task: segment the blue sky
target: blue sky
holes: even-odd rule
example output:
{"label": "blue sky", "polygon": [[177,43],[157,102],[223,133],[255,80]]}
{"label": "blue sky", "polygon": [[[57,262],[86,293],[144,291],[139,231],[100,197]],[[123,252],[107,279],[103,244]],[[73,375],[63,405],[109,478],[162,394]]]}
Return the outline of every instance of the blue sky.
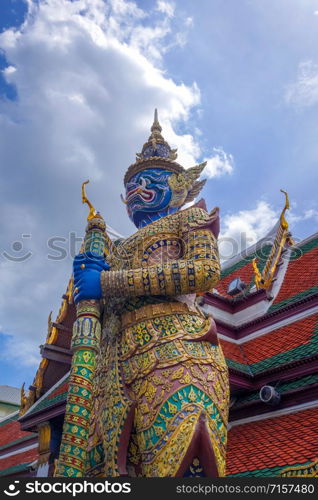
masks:
{"label": "blue sky", "polygon": [[[90,196],[109,224],[125,236],[134,230],[119,199],[124,172],[148,137],[154,108],[158,107],[164,137],[178,149],[180,162],[187,167],[208,159],[208,181],[202,193],[210,209],[216,205],[221,208],[222,236],[240,240],[242,232],[251,244],[266,234],[276,222],[283,204],[280,187],[289,192],[292,207],[288,217],[294,238],[301,239],[317,231],[318,213],[317,195],[318,119],[318,0],[176,0],[137,1],[113,0],[49,0],[45,1],[2,0],[0,14],[0,154],[2,211],[3,215],[0,264],[0,382],[21,387],[23,381],[31,382],[39,361],[38,346],[45,340],[47,317],[51,309],[56,316],[71,271],[72,255],[68,250],[63,260],[49,258],[48,241],[53,237],[63,238],[62,247],[69,250],[71,233],[83,235],[86,211],[80,204],[80,184],[90,177]],[[31,250],[32,257],[21,264],[3,257],[3,250],[16,258]],[[13,242],[21,242],[21,251],[14,250]]]}
{"label": "blue sky", "polygon": [[[185,0],[181,6],[195,22],[187,47],[178,49],[178,54],[170,52],[165,59],[168,70],[176,80],[190,82],[195,79],[200,87],[202,115],[200,125],[207,148],[214,144],[220,144],[235,157],[235,168],[231,178],[224,177],[209,183],[208,192],[224,212],[251,208],[257,199],[264,199],[277,206],[280,201],[279,187],[289,190],[291,200],[297,207],[298,212],[317,207],[316,184],[313,179],[317,179],[317,151],[316,140],[318,129],[317,106],[288,106],[284,97],[290,84],[297,80],[300,65],[305,61],[317,61],[318,17],[314,13],[318,6],[318,2],[285,0],[273,1],[256,0],[250,1],[202,1],[199,8],[197,3]],[[294,228],[298,237],[302,237],[314,230],[313,220],[303,221]]]}
{"label": "blue sky", "polygon": [[[0,19],[0,29],[1,31],[5,30],[14,26],[19,26],[24,20],[27,10],[27,6],[24,1],[14,0],[2,0],[1,6]],[[14,86],[8,84],[5,79],[1,71],[0,76],[0,96],[4,99],[16,99],[16,92]],[[4,52],[0,52],[0,70],[2,71],[8,64],[6,60]]]}

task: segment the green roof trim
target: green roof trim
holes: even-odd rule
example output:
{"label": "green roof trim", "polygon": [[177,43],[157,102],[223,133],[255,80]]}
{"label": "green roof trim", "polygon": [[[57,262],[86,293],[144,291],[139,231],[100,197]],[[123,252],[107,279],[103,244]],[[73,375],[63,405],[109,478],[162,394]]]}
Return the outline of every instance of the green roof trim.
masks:
{"label": "green roof trim", "polygon": [[69,377],[66,377],[61,380],[59,385],[56,386],[52,392],[47,395],[47,397],[44,397],[41,401],[28,412],[28,416],[34,413],[44,409],[59,402],[62,402],[66,400],[67,395],[67,391],[63,392],[52,398],[51,397],[52,394],[56,391],[63,385],[66,383],[68,383]]}
{"label": "green roof trim", "polygon": [[230,359],[225,359],[229,367],[245,373],[256,374],[268,370],[277,366],[308,357],[318,353],[318,320],[310,341],[305,344],[300,345],[284,352],[272,356],[257,362],[248,364],[241,363]]}
{"label": "green roof trim", "polygon": [[[318,383],[318,373],[309,375],[290,381],[281,383],[277,386],[277,390],[281,393],[285,393],[295,389],[308,387],[311,385]],[[247,395],[243,396],[238,399],[234,405],[235,408],[241,407],[243,405],[249,402],[259,400],[259,391],[253,391]]]}
{"label": "green roof trim", "polygon": [[64,392],[51,399],[47,398],[42,400],[34,409],[34,411],[30,411],[28,415],[32,414],[38,411],[55,404],[56,403],[66,400],[67,392],[67,391]]}
{"label": "green roof trim", "polygon": [[258,260],[258,266],[260,271],[262,271],[266,263],[268,257],[271,251],[272,245],[267,245],[257,250],[252,254],[247,256],[240,261],[239,261],[228,268],[222,271],[221,272],[221,279],[226,277],[236,271],[240,269],[249,263],[256,257]]}
{"label": "green roof trim", "polygon": [[20,438],[16,440],[1,446],[0,447],[0,451],[2,451],[5,449],[10,448],[10,447],[23,442],[31,439],[32,438],[37,436],[37,434],[35,433],[31,433],[27,436],[25,436]]}
{"label": "green roof trim", "polygon": [[222,271],[221,272],[221,279],[226,277],[228,276],[237,270],[240,269],[250,262],[248,259],[249,258],[247,258],[243,260]]}
{"label": "green roof trim", "polygon": [[301,467],[309,465],[313,462],[311,461],[306,461],[308,462],[292,464],[287,464],[283,466],[279,466],[270,468],[258,469],[250,471],[240,472],[242,473],[229,474],[225,476],[227,477],[275,477],[280,476],[280,473],[284,470],[289,467]]}
{"label": "green roof trim", "polygon": [[[267,245],[260,248],[252,254],[247,256],[243,259],[225,270],[221,271],[221,279],[229,276],[233,273],[251,263],[251,262],[256,256],[257,260],[258,269],[262,272],[266,264],[269,255],[273,245]],[[253,272],[250,281],[246,283],[245,294],[250,291],[255,284],[255,277]],[[242,296],[238,295],[237,297],[233,297],[227,296],[227,300],[228,300],[232,303],[234,303],[242,300]],[[218,285],[215,287],[218,288]]]}
{"label": "green roof trim", "polygon": [[315,286],[286,299],[277,303],[272,304],[269,309],[268,312],[273,312],[286,306],[290,305],[303,299],[313,294],[318,292],[318,286]]}
{"label": "green roof trim", "polygon": [[318,373],[313,374],[309,375],[291,381],[279,384],[279,390],[285,392],[292,390],[297,389],[301,387],[306,387],[316,383],[318,383]]}
{"label": "green roof trim", "polygon": [[315,328],[311,339],[308,343],[300,345],[291,349],[260,361],[249,365],[254,373],[258,373],[272,368],[280,365],[305,358],[313,355],[314,354],[318,353],[318,322]]}
{"label": "green roof trim", "polygon": [[226,358],[226,362],[229,368],[233,368],[233,369],[246,373],[251,374],[251,371],[249,367],[251,365],[241,363],[230,359]]}
{"label": "green roof trim", "polygon": [[28,469],[32,462],[27,462],[27,463],[14,466],[4,469],[0,471],[0,477],[4,477],[9,476],[18,472],[21,472]]}
{"label": "green roof trim", "polygon": [[[294,295],[277,303],[273,303],[267,312],[273,312],[286,306],[290,305],[311,295],[318,292],[318,286],[314,286],[310,288]],[[298,260],[300,258],[305,254],[310,251],[318,247],[318,237],[317,237],[297,247],[292,248],[291,251],[290,261]]]}
{"label": "green roof trim", "polygon": [[226,477],[274,477],[278,476],[281,470],[286,469],[287,465],[283,467],[264,468],[264,469],[241,472],[242,473],[230,474],[226,475]]}
{"label": "green roof trim", "polygon": [[318,237],[317,237],[313,239],[304,244],[292,249],[292,251],[290,259],[291,261],[296,260],[301,257],[301,256],[314,249],[318,246]]}
{"label": "green roof trim", "polygon": [[17,413],[12,416],[11,415],[7,415],[1,422],[0,420],[0,427],[8,424],[17,420],[18,420],[19,416],[19,413]]}

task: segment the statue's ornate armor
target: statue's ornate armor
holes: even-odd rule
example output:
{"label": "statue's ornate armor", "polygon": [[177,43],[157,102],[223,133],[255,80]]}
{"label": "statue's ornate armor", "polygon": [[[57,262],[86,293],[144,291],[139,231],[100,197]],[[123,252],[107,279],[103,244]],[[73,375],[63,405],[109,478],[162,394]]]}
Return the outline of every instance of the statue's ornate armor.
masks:
{"label": "statue's ornate armor", "polygon": [[213,319],[202,312],[196,302],[196,296],[213,289],[220,277],[220,266],[216,239],[219,231],[218,209],[208,214],[201,203],[184,210],[179,209],[195,199],[205,183],[200,177],[206,162],[186,169],[176,162],[177,154],[162,137],[156,111],[151,135],[123,178],[126,192],[124,200],[129,216],[139,230],[130,237],[113,243],[105,231],[105,222],[86,197],[84,182],[82,190],[82,199],[90,208],[82,254],[75,257],[73,266],[74,294],[77,316],[73,328],[72,347],[74,351],[57,472],[57,476],[68,477],[96,476],[107,477],[122,476],[165,477],[200,475],[211,477],[224,476],[229,394],[228,373]]}
{"label": "statue's ornate armor", "polygon": [[221,348],[218,344],[214,320],[200,310],[195,301],[196,293],[210,291],[219,279],[220,267],[216,239],[213,229],[217,216],[216,210],[209,215],[203,208],[192,207],[159,219],[143,227],[130,237],[115,243],[108,259],[111,270],[102,272],[101,278],[104,309],[102,321],[102,338],[94,384],[95,404],[91,422],[90,441],[87,466],[87,475],[113,476],[126,474],[146,477],[181,476],[187,473],[193,461],[206,476],[224,476],[229,392],[227,369]]}

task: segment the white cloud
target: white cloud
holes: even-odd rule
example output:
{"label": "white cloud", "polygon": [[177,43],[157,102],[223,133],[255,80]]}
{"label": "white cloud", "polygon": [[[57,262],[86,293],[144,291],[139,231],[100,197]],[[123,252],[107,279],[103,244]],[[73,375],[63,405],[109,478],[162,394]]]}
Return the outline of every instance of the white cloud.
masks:
{"label": "white cloud", "polygon": [[175,6],[173,3],[162,0],[157,0],[157,10],[165,14],[169,17],[173,17],[174,15]]}
{"label": "white cloud", "polygon": [[314,209],[309,209],[305,211],[303,219],[304,218],[305,220],[309,219],[313,219],[314,221],[318,221],[318,210]]}
{"label": "white cloud", "polygon": [[230,258],[246,248],[254,244],[260,239],[266,236],[278,221],[279,213],[275,210],[265,201],[259,201],[254,209],[246,210],[242,210],[233,214],[228,214],[222,217],[222,227],[220,237],[220,255],[223,260]]}
{"label": "white cloud", "polygon": [[[219,240],[220,256],[223,261],[228,259],[236,255],[240,252],[253,245],[258,241],[268,235],[279,221],[282,210],[282,206],[277,209],[271,206],[267,201],[262,200],[257,203],[256,207],[249,210],[242,210],[236,213],[228,214],[221,217],[221,223],[222,225]],[[289,225],[289,229],[293,234],[293,228],[298,222],[308,220],[318,221],[318,210],[314,209],[309,209],[301,213],[294,212],[293,207],[285,215]]]}
{"label": "white cloud", "polygon": [[10,77],[8,76],[16,71],[16,68],[13,66],[7,66],[3,71],[3,72],[5,76],[6,77]]}
{"label": "white cloud", "polygon": [[191,17],[187,17],[185,20],[185,26],[192,27],[193,25],[193,18]]}
{"label": "white cloud", "polygon": [[293,83],[288,86],[285,95],[285,99],[287,103],[298,107],[309,107],[318,104],[318,65],[313,63],[313,61],[307,61],[300,64],[298,70],[298,74],[296,82]]}
{"label": "white cloud", "polygon": [[126,19],[127,16],[132,17],[138,19],[144,18],[146,15],[146,13],[136,5],[136,3],[123,0],[111,0],[110,3],[112,7],[114,13],[117,19],[120,17]]}
{"label": "white cloud", "polygon": [[[172,18],[168,12],[161,12],[159,21],[153,22],[150,13],[139,8],[135,2],[92,0],[49,0],[37,2],[28,0],[29,13],[23,26],[0,33],[0,44],[8,60],[8,67],[4,73],[6,80],[17,88],[18,101],[0,101],[0,165],[2,176],[2,246],[0,250],[0,314],[2,331],[11,338],[1,356],[17,356],[21,363],[34,363],[39,345],[45,339],[47,316],[51,309],[57,312],[71,272],[73,252],[72,237],[83,235],[87,211],[81,204],[80,186],[83,180],[90,178],[89,197],[113,227],[123,235],[134,231],[119,197],[124,173],[149,135],[154,107],[158,107],[164,136],[179,149],[179,161],[189,167],[202,160],[203,153],[200,145],[191,133],[177,134],[172,126],[178,121],[188,122],[191,110],[200,103],[200,93],[196,84],[188,85],[174,83],[154,61],[160,61],[164,52],[175,43],[177,13]],[[58,245],[67,251],[63,259],[54,261],[47,256],[57,254],[47,248],[47,241],[56,236],[65,240]],[[4,251],[16,257],[30,250],[33,254],[25,263],[17,263],[2,256]],[[11,247],[14,241],[24,245],[20,253]]]}
{"label": "white cloud", "polygon": [[214,154],[210,157],[204,160],[208,162],[204,172],[209,178],[218,177],[224,174],[231,174],[233,170],[234,166],[234,160],[232,155],[225,152],[222,147],[213,148]]}

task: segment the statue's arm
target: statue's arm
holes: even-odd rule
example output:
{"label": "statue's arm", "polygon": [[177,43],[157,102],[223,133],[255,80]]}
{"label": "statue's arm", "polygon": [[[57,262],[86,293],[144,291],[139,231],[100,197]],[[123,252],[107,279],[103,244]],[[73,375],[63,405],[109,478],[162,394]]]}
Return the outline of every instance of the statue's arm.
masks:
{"label": "statue's arm", "polygon": [[115,271],[101,271],[101,286],[103,297],[118,296],[130,296],[163,295],[173,296],[187,294],[210,291],[220,279],[220,266],[216,239],[210,229],[196,229],[183,236],[184,253],[183,258],[160,265],[152,265],[147,267]]}

